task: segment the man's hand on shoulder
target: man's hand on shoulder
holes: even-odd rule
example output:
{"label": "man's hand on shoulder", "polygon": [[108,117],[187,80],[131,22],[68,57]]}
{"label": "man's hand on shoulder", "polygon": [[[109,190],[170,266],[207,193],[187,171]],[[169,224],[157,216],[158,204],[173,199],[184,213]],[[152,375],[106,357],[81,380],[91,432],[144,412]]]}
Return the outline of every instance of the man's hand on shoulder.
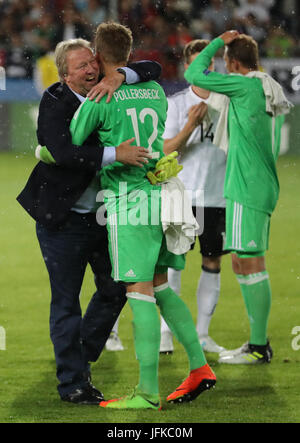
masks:
{"label": "man's hand on shoulder", "polygon": [[152,158],[148,150],[142,147],[138,147],[130,145],[136,138],[132,138],[125,141],[120,144],[116,149],[116,160],[126,165],[130,165],[142,167],[144,163],[148,163],[148,159]]}
{"label": "man's hand on shoulder", "polygon": [[107,98],[106,102],[109,103],[112,97],[114,92],[123,84],[125,78],[124,74],[116,71],[108,77],[104,77],[100,82],[91,89],[87,95],[87,97],[91,100],[95,99],[96,104],[107,94]]}

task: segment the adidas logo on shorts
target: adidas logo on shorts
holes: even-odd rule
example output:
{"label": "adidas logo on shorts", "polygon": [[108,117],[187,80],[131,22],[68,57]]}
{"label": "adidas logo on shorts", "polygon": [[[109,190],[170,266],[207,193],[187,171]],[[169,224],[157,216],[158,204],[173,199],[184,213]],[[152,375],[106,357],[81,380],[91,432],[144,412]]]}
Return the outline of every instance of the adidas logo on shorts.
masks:
{"label": "adidas logo on shorts", "polygon": [[256,248],[257,246],[254,240],[251,240],[247,245],[247,247],[251,247]]}
{"label": "adidas logo on shorts", "polygon": [[124,275],[127,277],[136,277],[136,276],[133,270],[131,269]]}

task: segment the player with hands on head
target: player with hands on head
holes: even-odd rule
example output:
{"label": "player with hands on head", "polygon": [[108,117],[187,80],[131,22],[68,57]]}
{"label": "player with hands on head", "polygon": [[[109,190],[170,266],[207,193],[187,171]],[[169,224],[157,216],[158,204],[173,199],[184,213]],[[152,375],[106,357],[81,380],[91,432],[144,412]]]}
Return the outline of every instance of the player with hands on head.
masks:
{"label": "player with hands on head", "polygon": [[[221,352],[219,362],[230,364],[251,364],[270,363],[273,354],[268,337],[268,322],[271,306],[271,289],[269,275],[266,269],[265,256],[268,247],[271,216],[276,206],[279,194],[279,184],[276,167],[276,162],[280,147],[280,136],[285,114],[289,113],[292,105],[285,96],[281,85],[269,75],[259,70],[258,46],[255,40],[251,37],[234,30],[224,33],[210,43],[191,64],[185,73],[185,78],[193,85],[227,96],[227,105],[221,110],[223,125],[218,128],[215,137],[223,140],[222,147],[227,153],[227,162],[224,189],[224,195],[226,199],[226,240],[224,249],[232,252],[232,266],[237,278],[245,304],[250,324],[250,337],[248,342],[237,350]],[[223,74],[211,71],[209,67],[214,54],[225,46],[224,58],[228,74]]]}

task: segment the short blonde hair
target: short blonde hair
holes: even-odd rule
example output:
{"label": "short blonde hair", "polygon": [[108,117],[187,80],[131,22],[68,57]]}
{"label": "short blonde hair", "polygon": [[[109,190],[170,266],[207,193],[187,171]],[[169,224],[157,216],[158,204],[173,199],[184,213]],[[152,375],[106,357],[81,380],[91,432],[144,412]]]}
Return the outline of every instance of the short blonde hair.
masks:
{"label": "short blonde hair", "polygon": [[188,64],[190,64],[190,57],[195,54],[201,52],[210,42],[209,40],[203,39],[195,39],[186,44],[184,48],[183,53],[184,62]]}
{"label": "short blonde hair", "polygon": [[133,39],[131,30],[127,27],[118,23],[114,22],[106,22],[100,24],[97,29],[95,37],[95,48],[96,52],[101,54],[101,55],[107,62],[116,64],[122,62],[127,62],[132,48]]}
{"label": "short blonde hair", "polygon": [[74,50],[84,48],[89,49],[93,53],[90,42],[81,38],[71,39],[63,41],[57,44],[55,51],[55,61],[60,79],[63,83],[65,75],[68,73],[67,64],[67,56],[68,52]]}

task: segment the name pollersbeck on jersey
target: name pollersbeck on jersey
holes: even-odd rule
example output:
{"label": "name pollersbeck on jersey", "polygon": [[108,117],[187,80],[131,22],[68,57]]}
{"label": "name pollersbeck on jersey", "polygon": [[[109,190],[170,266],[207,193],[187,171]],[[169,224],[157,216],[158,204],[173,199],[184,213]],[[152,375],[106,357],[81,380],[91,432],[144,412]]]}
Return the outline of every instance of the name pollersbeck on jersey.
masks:
{"label": "name pollersbeck on jersey", "polygon": [[138,99],[150,99],[159,100],[160,98],[159,94],[159,90],[155,89],[140,88],[138,89],[121,89],[117,91],[113,94],[117,102],[120,100],[123,101],[123,100]]}

